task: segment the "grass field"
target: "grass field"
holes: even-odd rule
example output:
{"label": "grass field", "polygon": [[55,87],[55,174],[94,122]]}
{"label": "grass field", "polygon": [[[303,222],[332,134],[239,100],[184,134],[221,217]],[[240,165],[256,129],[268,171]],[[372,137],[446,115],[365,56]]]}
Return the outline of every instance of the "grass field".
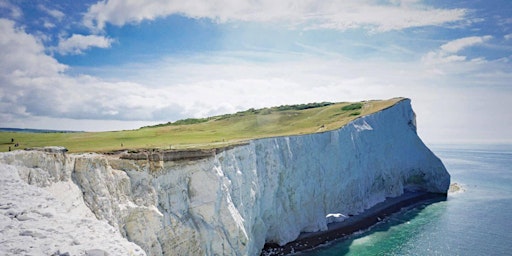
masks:
{"label": "grass field", "polygon": [[[392,106],[404,98],[395,98],[390,100],[374,101],[366,101],[358,103],[338,103],[317,107],[306,105],[283,106],[256,110],[252,109],[234,114],[213,117],[202,119],[195,119],[149,127],[145,127],[135,130],[103,132],[55,133],[36,133],[0,132],[0,151],[8,151],[10,146],[12,150],[30,147],[55,146],[64,146],[71,152],[104,152],[123,149],[158,148],[170,149],[201,148],[215,148],[240,143],[251,139],[278,136],[307,134],[337,129],[358,117],[370,114]],[[15,143],[19,143],[19,147],[14,147]],[[13,137],[14,143],[10,143]]]}

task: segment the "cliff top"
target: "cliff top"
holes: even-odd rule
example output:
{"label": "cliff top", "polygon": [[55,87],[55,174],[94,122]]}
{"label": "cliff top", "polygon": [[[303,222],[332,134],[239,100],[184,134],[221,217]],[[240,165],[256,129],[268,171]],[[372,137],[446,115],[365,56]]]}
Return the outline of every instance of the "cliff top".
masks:
{"label": "cliff top", "polygon": [[220,148],[241,143],[248,140],[260,138],[317,133],[338,129],[356,118],[374,113],[390,107],[405,99],[403,98],[394,98],[387,100],[376,100],[353,103],[327,103],[329,102],[282,106],[259,109],[251,109],[237,113],[197,119],[191,118],[154,126],[143,127],[136,130],[131,130],[107,132],[51,133],[30,133],[0,132],[0,151],[5,151],[32,147],[52,146],[56,145],[66,147],[71,152],[98,152],[117,151],[125,149],[157,148],[166,149],[197,149]]}

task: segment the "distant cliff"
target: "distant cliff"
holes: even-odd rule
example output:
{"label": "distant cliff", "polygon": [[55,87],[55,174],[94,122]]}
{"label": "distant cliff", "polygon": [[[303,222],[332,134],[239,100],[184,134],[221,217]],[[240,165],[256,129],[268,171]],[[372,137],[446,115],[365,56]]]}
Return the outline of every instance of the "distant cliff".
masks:
{"label": "distant cliff", "polygon": [[[61,193],[69,193],[87,207],[97,219],[106,221],[122,236],[138,245],[149,255],[258,255],[267,241],[283,245],[297,238],[301,232],[313,232],[327,229],[328,214],[356,215],[389,197],[396,197],[408,190],[447,193],[450,177],[442,163],[423,143],[416,133],[415,115],[407,98],[389,108],[357,119],[337,130],[313,134],[251,140],[246,144],[222,150],[201,151],[192,159],[163,154],[138,153],[136,157],[124,157],[95,154],[68,154],[60,152],[20,151],[0,154],[0,168],[17,170],[20,180],[51,192],[58,201]],[[66,191],[52,189],[57,184],[65,184],[73,188]]]}

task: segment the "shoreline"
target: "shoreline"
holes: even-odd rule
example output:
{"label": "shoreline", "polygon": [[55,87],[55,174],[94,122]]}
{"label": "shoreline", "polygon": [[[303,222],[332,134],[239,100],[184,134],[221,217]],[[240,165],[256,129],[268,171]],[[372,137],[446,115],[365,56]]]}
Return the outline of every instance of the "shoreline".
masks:
{"label": "shoreline", "polygon": [[302,251],[313,249],[321,245],[334,240],[346,237],[358,231],[367,229],[394,213],[399,212],[402,208],[414,206],[418,204],[425,203],[432,200],[432,203],[446,200],[447,195],[443,194],[423,192],[406,192],[402,195],[397,197],[387,199],[366,210],[362,213],[351,217],[341,222],[335,222],[328,224],[328,229],[324,231],[301,233],[297,239],[282,246],[274,243],[266,243],[260,255],[285,255]]}

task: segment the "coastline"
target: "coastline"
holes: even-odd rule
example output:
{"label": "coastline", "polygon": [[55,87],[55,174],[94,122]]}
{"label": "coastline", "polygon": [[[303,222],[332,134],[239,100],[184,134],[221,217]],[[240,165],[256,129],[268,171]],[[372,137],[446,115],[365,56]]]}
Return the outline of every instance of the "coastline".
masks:
{"label": "coastline", "polygon": [[399,212],[403,208],[408,207],[412,207],[416,205],[432,201],[432,203],[446,200],[447,196],[446,194],[423,192],[406,192],[400,196],[387,199],[366,210],[362,213],[351,217],[341,222],[335,222],[328,224],[328,229],[323,231],[303,233],[294,241],[282,246],[274,243],[266,243],[260,255],[284,255],[312,249],[318,246],[334,240],[346,237],[358,231],[367,229],[376,224],[393,213]]}

